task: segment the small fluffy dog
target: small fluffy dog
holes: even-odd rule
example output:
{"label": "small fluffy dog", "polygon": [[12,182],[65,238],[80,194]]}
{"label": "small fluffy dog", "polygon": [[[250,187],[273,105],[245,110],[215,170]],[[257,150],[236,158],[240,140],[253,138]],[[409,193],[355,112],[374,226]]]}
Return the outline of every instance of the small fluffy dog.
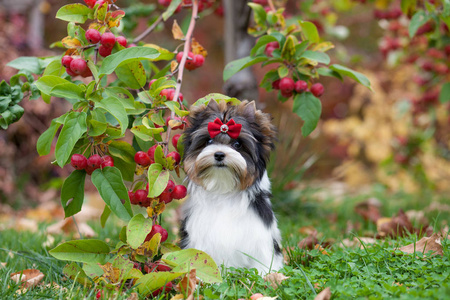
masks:
{"label": "small fluffy dog", "polygon": [[260,274],[279,269],[283,266],[283,258],[280,247],[281,238],[276,219],[271,206],[270,182],[266,170],[270,152],[274,147],[275,130],[268,115],[255,108],[255,103],[245,101],[236,106],[220,101],[211,100],[207,106],[193,107],[189,118],[190,126],[186,131],[184,137],[185,152],[184,157],[184,165],[188,180],[188,198],[182,206],[182,222],[180,230],[182,248],[194,248],[204,251],[210,255],[218,265],[223,264],[228,267],[236,267],[257,268]]}

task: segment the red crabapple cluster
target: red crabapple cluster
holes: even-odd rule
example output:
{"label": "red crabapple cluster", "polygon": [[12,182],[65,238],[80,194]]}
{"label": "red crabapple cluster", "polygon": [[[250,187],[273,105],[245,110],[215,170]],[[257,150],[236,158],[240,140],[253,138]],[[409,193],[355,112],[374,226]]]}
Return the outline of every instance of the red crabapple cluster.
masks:
{"label": "red crabapple cluster", "polygon": [[316,97],[320,97],[324,92],[324,87],[321,83],[317,83],[313,84],[309,88],[307,82],[302,80],[294,81],[292,78],[286,77],[279,79],[272,82],[272,88],[280,91],[282,96],[286,98],[292,97],[294,93],[300,94],[306,92],[310,92]]}
{"label": "red crabapple cluster", "polygon": [[112,157],[108,155],[101,156],[97,154],[92,155],[88,158],[81,154],[73,154],[71,158],[71,165],[77,170],[85,170],[88,175],[90,175],[97,169],[102,169],[106,167],[114,167],[114,161]]}
{"label": "red crabapple cluster", "polygon": [[[211,7],[215,1],[216,0],[199,0],[198,5],[198,12],[202,12],[203,10]],[[192,7],[192,0],[183,0],[181,4],[179,5],[175,11],[175,13],[178,13],[183,8],[188,8],[188,9]],[[173,0],[158,0],[158,3],[164,7],[169,7],[172,1]]]}
{"label": "red crabapple cluster", "polygon": [[[187,58],[185,66],[186,69],[192,71],[190,70],[194,70],[200,67],[204,64],[205,58],[203,55],[199,54],[194,54],[193,52],[189,52]],[[176,56],[176,60],[179,64],[180,63],[184,52],[178,52]]]}

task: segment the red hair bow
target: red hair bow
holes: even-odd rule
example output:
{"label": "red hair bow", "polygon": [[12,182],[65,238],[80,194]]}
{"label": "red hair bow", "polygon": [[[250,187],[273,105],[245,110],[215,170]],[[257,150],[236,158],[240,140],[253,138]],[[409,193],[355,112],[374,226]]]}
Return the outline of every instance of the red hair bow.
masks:
{"label": "red hair bow", "polygon": [[217,118],[213,121],[215,122],[209,122],[208,125],[208,131],[212,139],[220,133],[224,133],[228,134],[231,138],[236,139],[237,139],[240,133],[242,126],[243,125],[235,123],[233,119],[231,119],[225,124],[223,124],[221,120]]}

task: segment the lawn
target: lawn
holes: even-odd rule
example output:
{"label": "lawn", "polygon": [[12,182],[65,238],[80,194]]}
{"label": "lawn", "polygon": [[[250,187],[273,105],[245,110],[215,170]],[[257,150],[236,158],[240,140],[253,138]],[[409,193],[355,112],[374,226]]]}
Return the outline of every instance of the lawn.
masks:
{"label": "lawn", "polygon": [[[449,230],[447,225],[450,215],[448,208],[448,198],[435,196],[411,195],[400,193],[392,194],[375,185],[369,194],[342,197],[324,196],[321,191],[313,188],[275,193],[276,197],[283,197],[284,201],[275,202],[275,209],[278,213],[279,224],[282,231],[284,252],[289,263],[279,272],[288,277],[277,284],[265,281],[255,270],[237,269],[222,269],[223,282],[219,284],[199,284],[195,294],[196,300],[200,294],[205,299],[249,299],[252,294],[260,293],[267,297],[279,297],[276,299],[314,299],[319,292],[329,287],[332,299],[447,299],[450,295],[450,241],[445,237],[439,240],[443,255],[430,253],[422,255],[417,246],[416,255],[403,253],[399,248],[419,240],[422,236],[399,230],[390,237],[383,237],[382,228],[377,228],[375,223],[362,217],[367,206],[366,199],[375,199],[381,217],[388,218],[398,215],[398,209],[404,209],[413,228],[425,230],[425,222],[429,223],[435,232]],[[5,229],[1,232],[0,247],[0,260],[3,266],[0,270],[0,292],[3,299],[15,298],[32,299],[94,299],[101,287],[86,287],[63,276],[62,270],[66,263],[53,258],[47,251],[55,246],[47,247],[48,239],[45,229],[49,224],[42,223],[36,232]],[[9,280],[11,274],[26,269],[39,269],[45,276],[41,284],[34,288],[24,291],[20,285]],[[113,247],[119,239],[120,225],[109,220],[105,228],[100,228],[98,220],[89,222],[97,234],[97,238],[107,241]],[[130,289],[122,292],[116,299],[134,299],[136,290]],[[53,245],[71,239],[65,234],[55,234]],[[294,207],[289,201],[289,197],[299,199]],[[103,299],[114,297],[105,290]],[[160,299],[169,299],[176,293],[172,293]],[[384,219],[385,223],[395,219]]]}

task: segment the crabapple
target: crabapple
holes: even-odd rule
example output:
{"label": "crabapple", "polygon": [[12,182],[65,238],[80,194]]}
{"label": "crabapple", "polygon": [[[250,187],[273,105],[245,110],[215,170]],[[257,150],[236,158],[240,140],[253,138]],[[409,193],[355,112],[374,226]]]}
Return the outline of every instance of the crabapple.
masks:
{"label": "crabapple", "polygon": [[96,0],[84,0],[84,1],[89,8],[93,8],[95,6],[96,2]]}
{"label": "crabapple", "polygon": [[173,199],[170,192],[163,192],[159,197],[159,201],[162,202],[164,202],[166,204],[170,203]]}
{"label": "crabapple", "polygon": [[272,82],[272,88],[277,90],[281,88],[279,87],[280,81],[280,79],[279,79],[277,80],[276,80]]}
{"label": "crabapple", "polygon": [[294,87],[295,91],[298,93],[300,93],[306,91],[308,89],[308,85],[306,81],[300,80],[299,80],[295,82]]}
{"label": "crabapple", "polygon": [[293,79],[288,77],[287,77],[280,79],[279,87],[281,91],[287,94],[288,93],[293,91],[294,89],[295,84]]}
{"label": "crabapple", "polygon": [[102,157],[102,161],[103,160],[101,164],[101,168],[104,168],[108,166],[113,167],[114,165],[114,161],[112,157],[108,155],[106,155]]}
{"label": "crabapple", "polygon": [[149,84],[148,88],[149,87],[150,90],[151,86],[157,79],[153,79],[151,80],[150,80]]}
{"label": "crabapple", "polygon": [[168,7],[170,5],[171,1],[172,0],[158,0],[158,3],[163,6],[166,7]]}
{"label": "crabapple", "polygon": [[135,202],[140,203],[142,203],[146,201],[148,194],[148,192],[146,190],[142,189],[137,189],[134,194]]}
{"label": "crabapple", "polygon": [[136,200],[135,195],[135,193],[134,192],[130,190],[129,192],[128,190],[128,194],[130,201],[130,203],[136,205],[140,203]]}
{"label": "crabapple", "polygon": [[281,91],[281,95],[286,98],[290,98],[293,94],[293,91],[291,91],[279,90]]}
{"label": "crabapple", "polygon": [[183,185],[176,185],[174,189],[171,194],[172,198],[177,200],[185,198],[187,194],[187,188]]}
{"label": "crabapple", "polygon": [[83,73],[86,71],[87,65],[86,61],[80,58],[76,58],[78,59],[73,59],[70,64],[70,70],[78,75]]}
{"label": "crabapple", "polygon": [[70,64],[73,60],[72,56],[66,55],[62,57],[61,61],[62,65],[66,68],[70,68]]}
{"label": "crabapple", "polygon": [[107,47],[103,45],[100,45],[99,50],[98,48],[99,53],[102,57],[106,57],[110,55],[112,51],[112,47]]}
{"label": "crabapple", "polygon": [[173,145],[176,150],[177,148],[178,141],[181,135],[182,134],[177,134],[173,136],[172,139],[172,145]]}
{"label": "crabapple", "polygon": [[66,68],[66,70],[67,74],[73,77],[79,75],[75,73],[69,68]]}
{"label": "crabapple", "polygon": [[101,39],[101,35],[99,31],[95,29],[90,29],[86,31],[85,36],[88,41],[92,44],[97,44]]}
{"label": "crabapple", "polygon": [[154,162],[154,157],[155,151],[158,145],[156,143],[154,146],[150,147],[148,151],[147,150],[148,157],[149,155],[150,160]]}
{"label": "crabapple", "polygon": [[200,54],[196,54],[193,59],[193,63],[195,66],[197,68],[202,66],[205,60],[204,56]]}
{"label": "crabapple", "polygon": [[82,170],[86,168],[87,166],[87,159],[84,155],[78,154],[73,154],[71,158],[71,165],[77,170]]}
{"label": "crabapple", "polygon": [[162,293],[163,292],[167,294],[168,293],[173,289],[173,283],[171,282],[169,282],[165,284],[165,286],[158,289],[152,292],[152,296],[155,297]]}
{"label": "crabapple", "polygon": [[316,83],[312,85],[310,89],[311,92],[314,96],[319,97],[324,93],[324,86],[320,83]]}
{"label": "crabapple", "polygon": [[135,162],[140,165],[145,167],[149,165],[151,163],[149,155],[145,152],[141,151],[137,151],[134,157]]}
{"label": "crabapple", "polygon": [[162,226],[158,225],[153,225],[153,226],[150,232],[147,236],[145,240],[145,241],[149,241],[156,233],[160,233],[161,235],[161,243],[165,242],[166,241],[168,237],[168,233],[167,232]]}
{"label": "crabapple", "polygon": [[177,151],[174,151],[169,153],[168,152],[167,157],[172,157],[174,159],[175,163],[175,164],[179,164],[181,160],[181,156],[180,155]]}
{"label": "crabapple", "polygon": [[128,46],[127,45],[127,41],[126,38],[122,36],[118,36],[116,39],[117,43],[118,43],[124,47]]}
{"label": "crabapple", "polygon": [[116,41],[116,38],[114,34],[109,32],[105,32],[101,37],[101,41],[100,39],[101,45],[102,45],[106,47],[111,48],[113,47]]}
{"label": "crabapple", "polygon": [[96,169],[100,168],[101,164],[103,161],[103,160],[100,155],[96,154],[95,154],[91,156],[90,156],[87,161],[88,166],[92,167],[92,168]]}
{"label": "crabapple", "polygon": [[172,193],[176,185],[175,184],[172,180],[169,180],[167,185],[164,191],[162,192],[165,192]]}
{"label": "crabapple", "polygon": [[184,52],[178,52],[176,56],[176,60],[179,64],[180,63]]}

